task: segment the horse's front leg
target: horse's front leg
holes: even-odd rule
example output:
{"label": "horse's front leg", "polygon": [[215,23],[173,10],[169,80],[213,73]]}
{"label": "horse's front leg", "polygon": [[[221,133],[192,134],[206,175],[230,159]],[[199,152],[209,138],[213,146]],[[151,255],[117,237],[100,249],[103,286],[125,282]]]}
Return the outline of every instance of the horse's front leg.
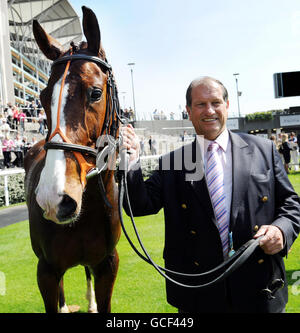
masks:
{"label": "horse's front leg", "polygon": [[110,255],[106,258],[104,262],[95,267],[92,267],[92,269],[95,281],[95,291],[98,313],[111,313],[111,300],[113,289],[114,284],[117,274],[119,262],[119,258],[116,249],[115,249],[112,255]]}
{"label": "horse's front leg", "polygon": [[46,313],[58,313],[59,288],[59,284],[61,277],[64,274],[59,274],[55,271],[51,265],[46,262],[44,258],[40,258],[38,263],[37,272],[37,277],[38,285],[44,302]]}

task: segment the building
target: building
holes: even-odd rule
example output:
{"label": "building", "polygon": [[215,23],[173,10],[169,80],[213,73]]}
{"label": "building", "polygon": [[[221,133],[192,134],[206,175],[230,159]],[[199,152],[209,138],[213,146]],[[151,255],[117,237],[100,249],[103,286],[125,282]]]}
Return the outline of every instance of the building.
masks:
{"label": "building", "polygon": [[38,99],[40,92],[46,86],[51,66],[51,62],[45,58],[38,48],[34,39],[32,31],[32,22],[34,19],[38,20],[45,30],[55,38],[68,50],[70,41],[78,42],[82,40],[82,31],[80,19],[71,5],[68,0],[1,0],[0,3],[0,105],[0,114],[4,109],[9,101],[13,104],[25,105]]}

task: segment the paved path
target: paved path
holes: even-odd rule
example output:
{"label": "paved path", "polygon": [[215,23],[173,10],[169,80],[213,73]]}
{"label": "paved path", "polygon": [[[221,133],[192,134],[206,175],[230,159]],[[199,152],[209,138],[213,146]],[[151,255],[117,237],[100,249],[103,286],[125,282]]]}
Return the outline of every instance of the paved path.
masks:
{"label": "paved path", "polygon": [[28,213],[27,206],[25,205],[20,205],[16,206],[10,207],[3,209],[0,210],[0,228],[4,227],[11,224],[23,221],[28,219]]}

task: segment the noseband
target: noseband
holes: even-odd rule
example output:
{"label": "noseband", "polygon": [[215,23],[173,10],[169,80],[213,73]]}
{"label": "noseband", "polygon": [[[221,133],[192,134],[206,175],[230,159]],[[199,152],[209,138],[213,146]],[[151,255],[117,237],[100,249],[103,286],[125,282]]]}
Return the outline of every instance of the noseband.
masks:
{"label": "noseband", "polygon": [[[69,151],[73,153],[79,164],[81,171],[80,179],[82,184],[85,185],[87,176],[97,164],[88,163],[82,155],[88,155],[95,158],[105,151],[108,146],[101,150],[85,146],[72,143],[70,139],[60,130],[60,118],[62,94],[68,70],[72,61],[83,60],[96,63],[100,67],[104,68],[108,75],[106,86],[106,108],[104,124],[103,124],[99,138],[105,133],[108,138],[108,142],[114,147],[110,147],[110,153],[116,150],[116,137],[119,126],[119,121],[122,122],[120,118],[120,109],[117,90],[112,71],[112,67],[105,61],[97,57],[84,54],[73,54],[71,49],[70,55],[66,55],[54,61],[52,67],[59,64],[66,63],[66,66],[63,77],[59,97],[57,116],[57,124],[55,129],[48,139],[47,137],[44,147],[45,150],[54,149]],[[57,134],[62,138],[63,142],[53,142],[49,141]],[[92,175],[99,174],[99,171],[95,172],[92,172]]]}

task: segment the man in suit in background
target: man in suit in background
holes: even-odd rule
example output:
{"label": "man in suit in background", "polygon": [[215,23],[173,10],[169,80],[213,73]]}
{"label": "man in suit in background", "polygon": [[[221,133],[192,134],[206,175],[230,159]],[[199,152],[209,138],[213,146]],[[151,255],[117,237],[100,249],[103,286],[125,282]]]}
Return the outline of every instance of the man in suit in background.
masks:
{"label": "man in suit in background", "polygon": [[[155,170],[150,178],[144,182],[139,164],[139,141],[131,125],[122,128],[123,146],[131,151],[130,164],[127,180],[132,211],[135,216],[155,214],[163,207],[165,219],[165,239],[164,256],[166,268],[185,273],[195,274],[210,270],[225,260],[231,250],[236,250],[250,239],[263,236],[260,240],[260,246],[246,262],[224,281],[205,288],[189,289],[166,280],[167,301],[181,312],[220,312],[224,313],[253,312],[284,312],[288,297],[283,257],[287,255],[292,244],[298,235],[300,223],[300,207],[299,198],[289,181],[282,164],[281,159],[272,142],[252,135],[231,133],[226,127],[229,105],[227,90],[220,81],[209,77],[203,77],[193,81],[187,89],[186,98],[187,110],[196,132],[197,137],[194,142],[160,158],[158,170]],[[276,279],[284,279],[285,285],[270,297],[262,289],[270,288]],[[199,284],[204,282],[196,278],[179,278],[180,282],[188,284]],[[128,213],[127,203],[124,210]]]}

